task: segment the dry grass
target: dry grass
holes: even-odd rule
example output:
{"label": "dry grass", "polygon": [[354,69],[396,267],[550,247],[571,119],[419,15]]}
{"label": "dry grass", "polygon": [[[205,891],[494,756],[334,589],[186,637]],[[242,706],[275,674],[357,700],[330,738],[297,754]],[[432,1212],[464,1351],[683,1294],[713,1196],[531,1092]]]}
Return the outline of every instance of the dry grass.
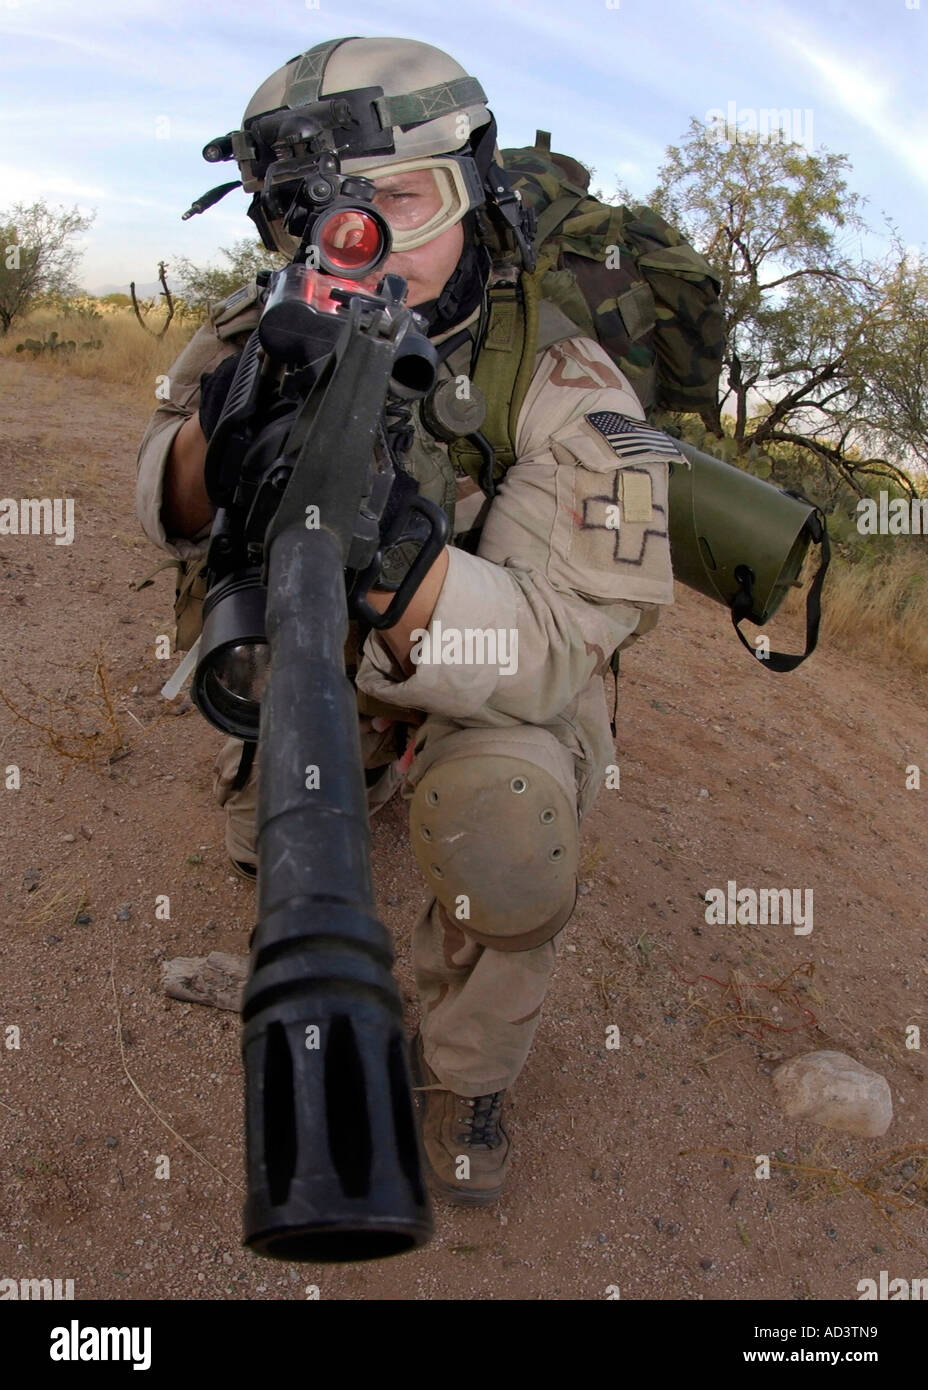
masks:
{"label": "dry grass", "polygon": [[[919,675],[928,670],[928,538],[901,538],[898,548],[887,558],[867,559],[851,564],[834,551],[822,593],[821,646],[825,648],[832,644],[844,651],[893,667],[904,665]],[[804,622],[807,586],[818,565],[818,547],[812,547],[803,569],[802,587],[790,591],[779,612]]]}
{"label": "dry grass", "polygon": [[[99,648],[75,670],[80,678],[77,688],[69,687],[62,696],[37,690],[26,679],[18,678],[25,697],[12,697],[6,688],[0,687],[0,700],[18,722],[34,730],[39,744],[72,764],[79,763],[98,773],[109,775],[113,765],[129,755],[162,719],[160,714],[145,727],[125,706],[125,692],[116,689],[103,652]],[[120,716],[127,712],[138,727],[126,733]]]}
{"label": "dry grass", "polygon": [[[94,320],[78,316],[67,317],[50,309],[38,310],[22,320],[4,337],[0,337],[0,356],[34,363],[37,369],[58,374],[64,372],[79,378],[101,380],[133,388],[140,404],[154,410],[158,402],[155,396],[156,377],[165,373],[195,331],[197,324],[190,319],[172,322],[164,337],[159,340],[142,330],[131,309],[103,306],[102,318]],[[52,356],[16,352],[17,345],[29,338],[44,340],[55,330],[60,340],[102,340],[102,348]],[[156,330],[163,320],[157,309],[149,318]]]}
{"label": "dry grass", "polygon": [[[780,1151],[769,1161],[770,1167],[791,1175],[790,1187],[800,1200],[811,1201],[824,1197],[853,1193],[868,1200],[873,1210],[885,1221],[895,1235],[924,1254],[928,1253],[915,1237],[900,1227],[896,1218],[914,1211],[919,1218],[918,1229],[922,1229],[920,1216],[928,1202],[928,1143],[913,1142],[881,1153],[861,1173],[853,1174],[826,1159],[815,1163],[791,1161]],[[743,1160],[751,1169],[756,1167],[756,1155],[726,1149],[691,1148],[680,1151],[681,1156],[700,1154]],[[823,1138],[815,1147],[819,1152],[825,1143]]]}
{"label": "dry grass", "polygon": [[869,651],[885,662],[895,664],[901,659],[920,673],[928,672],[928,564],[907,545],[888,560],[851,566],[838,561],[827,578],[823,593],[823,629],[829,639],[846,648]]}

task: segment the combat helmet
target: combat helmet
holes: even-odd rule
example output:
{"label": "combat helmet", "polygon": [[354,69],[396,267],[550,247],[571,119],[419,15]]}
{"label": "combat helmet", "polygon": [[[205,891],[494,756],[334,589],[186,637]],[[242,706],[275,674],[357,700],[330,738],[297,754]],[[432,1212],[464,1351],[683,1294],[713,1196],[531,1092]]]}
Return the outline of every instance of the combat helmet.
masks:
{"label": "combat helmet", "polygon": [[[292,256],[298,243],[283,222],[284,189],[273,186],[281,168],[280,151],[268,143],[269,118],[336,96],[365,97],[366,127],[332,131],[342,174],[369,177],[428,169],[436,182],[427,215],[412,226],[394,226],[394,244],[397,250],[413,249],[481,208],[485,215],[467,222],[495,250],[517,250],[528,267],[534,262],[531,248],[532,218],[502,167],[494,119],[481,84],[445,52],[426,43],[408,39],[350,37],[323,42],[287,62],[260,85],[246,107],[241,129],[208,144],[203,155],[210,161],[235,158],[241,173],[241,186],[253,195],[248,215],[254,221],[267,248]],[[208,193],[191,211],[201,211],[215,199]],[[237,183],[212,191],[220,196]]]}

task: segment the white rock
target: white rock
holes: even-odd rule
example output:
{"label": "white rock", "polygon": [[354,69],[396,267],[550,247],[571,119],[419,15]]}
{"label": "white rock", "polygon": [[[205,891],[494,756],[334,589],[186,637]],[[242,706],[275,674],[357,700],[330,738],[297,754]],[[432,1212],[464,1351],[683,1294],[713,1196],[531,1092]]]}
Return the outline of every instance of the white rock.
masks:
{"label": "white rock", "polygon": [[773,1080],[781,1106],[790,1117],[810,1120],[829,1128],[870,1137],[883,1135],[892,1123],[893,1112],[891,1091],[886,1079],[846,1054],[834,1051],[819,1051],[792,1058],[775,1070]]}

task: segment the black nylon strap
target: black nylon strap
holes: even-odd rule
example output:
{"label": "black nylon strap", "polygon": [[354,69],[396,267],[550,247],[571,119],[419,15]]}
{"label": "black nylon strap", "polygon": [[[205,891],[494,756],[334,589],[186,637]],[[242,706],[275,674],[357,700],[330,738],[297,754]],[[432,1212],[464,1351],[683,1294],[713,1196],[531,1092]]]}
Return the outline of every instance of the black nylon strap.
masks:
{"label": "black nylon strap", "polygon": [[232,784],[232,788],[237,791],[242,789],[248,780],[255,758],[257,746],[257,741],[244,741],[239,766]]}
{"label": "black nylon strap", "polygon": [[742,587],[731,603],[732,621],[739,639],[752,656],[772,671],[783,672],[794,670],[813,652],[817,644],[821,617],[821,591],[830,559],[830,545],[824,515],[817,509],[809,517],[805,526],[814,542],[820,545],[820,564],[808,591],[806,603],[806,644],[803,654],[788,654],[772,651],[765,657],[759,658],[756,650],[740,630],[740,625],[750,614],[753,608],[753,574],[747,567],[739,566],[734,573]]}

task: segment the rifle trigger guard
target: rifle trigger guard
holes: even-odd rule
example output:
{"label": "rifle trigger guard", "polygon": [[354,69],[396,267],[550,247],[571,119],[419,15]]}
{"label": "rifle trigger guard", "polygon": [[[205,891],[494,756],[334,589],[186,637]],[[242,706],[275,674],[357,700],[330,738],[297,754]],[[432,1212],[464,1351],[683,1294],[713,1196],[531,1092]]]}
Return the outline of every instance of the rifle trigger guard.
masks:
{"label": "rifle trigger guard", "polygon": [[395,625],[402,616],[417,589],[448,540],[450,526],[446,513],[434,501],[415,493],[409,498],[408,511],[419,511],[429,523],[430,531],[418,554],[401,582],[385,612],[379,613],[367,600],[367,596],[380,576],[382,564],[382,551],[378,549],[370,565],[360,574],[350,599],[354,615],[363,618],[375,629],[384,629]]}

